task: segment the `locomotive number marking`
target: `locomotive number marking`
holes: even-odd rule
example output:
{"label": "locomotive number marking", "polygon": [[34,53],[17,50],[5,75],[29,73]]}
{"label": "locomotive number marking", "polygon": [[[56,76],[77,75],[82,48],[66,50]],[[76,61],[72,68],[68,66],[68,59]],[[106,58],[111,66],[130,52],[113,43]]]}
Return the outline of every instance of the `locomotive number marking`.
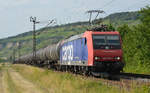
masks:
{"label": "locomotive number marking", "polygon": [[64,46],[62,49],[62,54],[63,52],[62,59],[62,60],[67,61],[72,61],[73,59],[73,45],[67,45],[69,46]]}

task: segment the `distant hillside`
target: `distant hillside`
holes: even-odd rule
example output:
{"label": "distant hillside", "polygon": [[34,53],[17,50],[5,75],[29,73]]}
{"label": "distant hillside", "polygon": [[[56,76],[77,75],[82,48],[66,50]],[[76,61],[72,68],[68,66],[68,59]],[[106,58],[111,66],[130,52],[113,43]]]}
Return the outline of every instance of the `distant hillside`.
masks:
{"label": "distant hillside", "polygon": [[104,23],[110,23],[114,25],[115,26],[119,26],[123,24],[126,24],[135,25],[139,23],[140,23],[139,16],[140,18],[140,14],[137,12],[122,12],[120,13],[115,13],[108,16],[103,19],[104,21]]}
{"label": "distant hillside", "polygon": [[[78,34],[84,32],[88,27],[89,29],[88,22],[75,22],[77,23],[72,23],[58,26],[45,28],[40,29],[36,31],[37,35],[37,47],[38,49],[43,48],[50,44],[57,43],[59,41],[72,35]],[[12,57],[13,49],[16,49],[16,52],[17,52],[18,42],[21,42],[21,54],[23,55],[27,53],[32,52],[32,31],[28,31],[30,32],[23,33],[16,36],[11,37],[2,39],[0,41],[0,57],[5,57],[9,58],[11,55]],[[140,23],[139,18],[140,14],[137,12],[122,12],[120,13],[115,13],[108,16],[104,18],[103,19],[103,23],[107,24],[111,24],[110,23],[114,26],[117,27],[124,24],[128,24],[135,25],[139,23]],[[18,54],[16,53],[16,57]]]}

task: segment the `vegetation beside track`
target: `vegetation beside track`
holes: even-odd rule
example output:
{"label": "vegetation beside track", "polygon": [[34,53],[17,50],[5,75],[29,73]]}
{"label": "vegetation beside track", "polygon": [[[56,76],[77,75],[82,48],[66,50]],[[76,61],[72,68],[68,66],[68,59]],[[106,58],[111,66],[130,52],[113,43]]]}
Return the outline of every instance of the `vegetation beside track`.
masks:
{"label": "vegetation beside track", "polygon": [[41,88],[46,90],[52,93],[108,93],[114,92],[115,93],[119,93],[116,87],[107,86],[102,84],[100,81],[95,81],[91,79],[93,78],[87,78],[80,76],[67,73],[61,72],[57,72],[45,69],[41,69],[36,67],[27,66],[23,65],[16,65],[12,67],[17,70],[22,76],[34,83],[40,86]]}
{"label": "vegetation beside track", "polygon": [[43,89],[48,92],[55,93],[146,93],[150,92],[150,88],[147,86],[143,86],[141,85],[140,87],[134,84],[134,81],[132,84],[132,88],[130,90],[126,89],[126,87],[119,88],[118,86],[112,86],[105,84],[103,84],[103,82],[99,80],[100,81],[93,79],[95,78],[81,76],[63,72],[56,72],[51,70],[45,69],[43,69],[35,67],[24,65],[13,65],[12,68],[14,69],[26,79],[32,82],[37,85],[42,89]]}
{"label": "vegetation beside track", "polygon": [[11,77],[9,71],[8,73],[8,69],[7,69],[4,75],[6,76],[4,76],[5,78],[5,82],[7,82],[7,87],[8,85],[7,90],[12,93],[17,93],[21,92],[18,86],[16,86]]}
{"label": "vegetation beside track", "polygon": [[120,26],[118,29],[120,31],[122,38],[123,42],[124,58],[125,63],[126,61],[126,66],[124,70],[126,72],[137,73],[150,74],[150,41],[150,23],[150,7],[145,7],[147,8],[143,8],[140,12],[142,16],[140,18],[141,22],[142,23],[135,26],[130,27],[127,25]]}
{"label": "vegetation beside track", "polygon": [[12,65],[10,64],[4,64],[0,66],[1,67],[0,74],[0,93],[46,93],[48,92],[43,92],[45,91],[41,89],[29,81],[24,78],[17,72],[13,69],[12,70]]}

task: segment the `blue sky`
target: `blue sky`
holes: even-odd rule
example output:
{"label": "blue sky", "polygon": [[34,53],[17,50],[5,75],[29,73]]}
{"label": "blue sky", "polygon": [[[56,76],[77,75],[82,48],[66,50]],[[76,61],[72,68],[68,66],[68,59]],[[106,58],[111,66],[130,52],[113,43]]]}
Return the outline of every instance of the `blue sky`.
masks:
{"label": "blue sky", "polygon": [[[88,15],[84,13],[88,10],[99,9],[105,10],[104,11],[107,13],[100,16],[105,16],[111,14],[111,13],[127,11],[134,11],[138,10],[143,7],[147,5],[150,5],[150,1],[148,0],[0,0],[0,25],[1,29],[0,34],[0,38],[5,38],[11,36],[12,36],[25,32],[32,30],[32,25],[29,20],[30,15],[31,16],[35,16],[37,17],[39,21],[44,21],[54,19],[54,18],[57,19],[57,23],[60,24],[75,22],[79,21],[83,21],[88,20]],[[47,24],[38,24],[37,26],[37,30],[38,29],[45,26]]]}

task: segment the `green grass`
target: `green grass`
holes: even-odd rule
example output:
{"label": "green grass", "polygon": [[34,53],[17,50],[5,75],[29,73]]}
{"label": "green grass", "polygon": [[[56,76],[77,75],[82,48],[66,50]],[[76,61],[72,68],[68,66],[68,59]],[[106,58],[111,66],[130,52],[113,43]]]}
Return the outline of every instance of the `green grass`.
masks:
{"label": "green grass", "polygon": [[53,91],[53,93],[119,93],[118,88],[116,87],[109,86],[103,85],[100,81],[96,81],[90,78],[84,78],[84,77],[67,73],[60,72],[56,72],[49,70],[45,70],[34,67],[20,65],[16,65],[12,68],[14,68],[24,77],[34,83],[38,85],[42,88],[48,90],[49,92]]}
{"label": "green grass", "polygon": [[10,93],[21,93],[21,92],[17,86],[16,86],[11,77],[8,71],[8,67],[5,66],[2,68],[6,70],[3,70],[4,75],[5,79],[5,82],[7,82],[7,87],[8,85],[7,89],[9,92]]}
{"label": "green grass", "polygon": [[147,67],[144,65],[140,66],[142,65],[132,65],[134,64],[130,65],[132,64],[127,64],[124,69],[125,72],[133,73],[142,74],[148,74],[149,76],[150,72],[150,71],[149,67]]}
{"label": "green grass", "polygon": [[144,85],[139,88],[139,87],[133,84],[132,86],[133,86],[131,90],[130,91],[125,89],[125,87],[120,89],[120,88],[116,86],[105,85],[104,86],[103,81],[98,81],[92,78],[88,78],[81,76],[68,73],[61,72],[57,72],[45,69],[40,69],[40,68],[23,65],[14,65],[13,68],[19,72],[22,76],[28,80],[29,80],[40,87],[40,88],[45,90],[49,92],[56,93],[149,93],[146,91],[150,91],[150,88],[148,86],[144,86]]}
{"label": "green grass", "polygon": [[8,87],[8,91],[10,91],[12,93],[20,93],[12,80],[8,72],[7,73],[7,74],[5,78],[6,78]]}

